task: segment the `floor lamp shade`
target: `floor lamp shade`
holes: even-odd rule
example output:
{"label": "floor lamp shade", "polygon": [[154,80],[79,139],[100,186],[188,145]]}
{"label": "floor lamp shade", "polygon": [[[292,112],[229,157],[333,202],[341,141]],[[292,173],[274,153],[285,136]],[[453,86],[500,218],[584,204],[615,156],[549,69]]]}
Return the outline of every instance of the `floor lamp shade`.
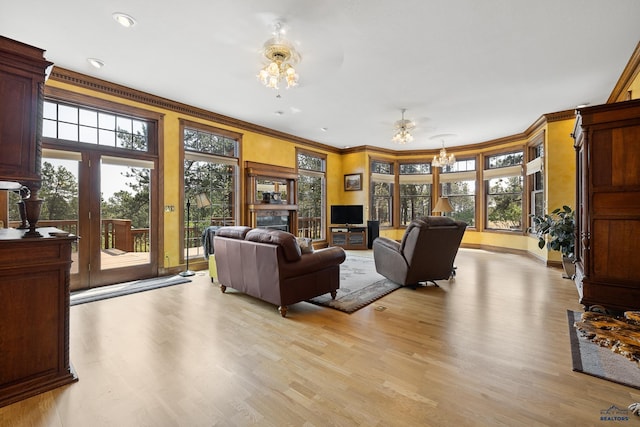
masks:
{"label": "floor lamp shade", "polygon": [[432,212],[440,212],[438,213],[452,212],[453,208],[450,203],[447,197],[440,197],[434,208]]}
{"label": "floor lamp shade", "polygon": [[200,208],[211,206],[211,203],[206,193],[199,193],[195,198],[196,205],[199,209]]}

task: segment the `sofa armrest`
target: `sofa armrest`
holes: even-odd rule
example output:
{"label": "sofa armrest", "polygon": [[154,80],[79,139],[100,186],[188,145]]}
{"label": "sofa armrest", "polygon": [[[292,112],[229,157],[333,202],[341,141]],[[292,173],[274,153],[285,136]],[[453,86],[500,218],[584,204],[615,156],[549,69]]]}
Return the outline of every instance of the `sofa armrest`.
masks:
{"label": "sofa armrest", "polygon": [[313,253],[303,254],[299,260],[294,262],[288,262],[284,260],[280,260],[280,273],[282,278],[297,276],[320,270],[341,264],[345,260],[346,256],[344,249],[340,247],[330,247],[322,249],[316,250]]}

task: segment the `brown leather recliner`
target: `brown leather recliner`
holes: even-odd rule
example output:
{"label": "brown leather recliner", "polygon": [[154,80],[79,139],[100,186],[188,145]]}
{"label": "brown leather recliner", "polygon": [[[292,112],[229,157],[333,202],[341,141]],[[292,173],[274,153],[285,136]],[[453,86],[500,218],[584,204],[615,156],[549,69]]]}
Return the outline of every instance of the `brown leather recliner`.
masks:
{"label": "brown leather recliner", "polygon": [[373,243],[373,251],[375,264],[377,272],[396,283],[403,285],[416,286],[421,282],[425,282],[448,279],[455,274],[454,261],[467,225],[465,222],[442,216],[429,216],[413,220],[407,228],[400,242],[384,237],[377,237]]}
{"label": "brown leather recliner", "polygon": [[340,265],[345,259],[345,251],[339,247],[330,247],[303,254],[296,238],[293,234],[281,230],[254,228],[239,226],[229,226],[216,229],[214,240],[214,250],[218,281],[223,292],[229,287],[276,305],[284,318],[288,312],[286,306],[328,293],[335,299],[340,283]]}

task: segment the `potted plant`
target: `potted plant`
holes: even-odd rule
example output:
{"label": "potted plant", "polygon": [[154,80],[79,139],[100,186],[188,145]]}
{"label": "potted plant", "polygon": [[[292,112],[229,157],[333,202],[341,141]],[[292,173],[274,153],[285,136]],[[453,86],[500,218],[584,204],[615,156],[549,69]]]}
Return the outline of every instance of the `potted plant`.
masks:
{"label": "potted plant", "polygon": [[533,224],[533,230],[538,238],[538,246],[542,249],[547,245],[548,250],[555,250],[561,252],[563,259],[563,267],[567,278],[573,278],[575,274],[575,231],[576,227],[574,211],[568,206],[565,205],[561,208],[554,209],[550,214],[540,215],[531,215]]}

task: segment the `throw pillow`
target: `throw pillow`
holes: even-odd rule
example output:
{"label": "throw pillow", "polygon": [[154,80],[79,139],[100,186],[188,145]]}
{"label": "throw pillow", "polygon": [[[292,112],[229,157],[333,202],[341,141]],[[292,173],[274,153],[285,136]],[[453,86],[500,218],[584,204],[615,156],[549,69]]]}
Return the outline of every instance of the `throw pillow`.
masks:
{"label": "throw pillow", "polygon": [[314,249],[312,243],[312,238],[298,237],[297,240],[300,247],[301,251],[302,254],[306,254],[313,253]]}

